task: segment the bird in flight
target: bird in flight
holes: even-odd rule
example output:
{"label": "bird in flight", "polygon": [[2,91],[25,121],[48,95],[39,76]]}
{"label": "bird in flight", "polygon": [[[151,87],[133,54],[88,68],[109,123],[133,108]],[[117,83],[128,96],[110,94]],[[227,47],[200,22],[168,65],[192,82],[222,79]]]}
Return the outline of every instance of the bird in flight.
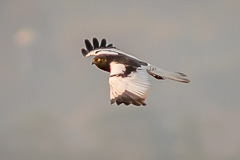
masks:
{"label": "bird in flight", "polygon": [[102,39],[100,44],[96,38],[93,38],[92,44],[88,39],[85,39],[85,44],[86,48],[81,50],[84,57],[94,56],[92,63],[96,65],[100,69],[106,71],[110,73],[109,80],[110,92],[110,96],[111,104],[115,103],[118,105],[122,104],[128,105],[132,104],[137,106],[146,105],[145,100],[147,97],[150,87],[149,75],[159,80],[169,79],[185,83],[191,82],[187,79],[185,74],[177,72],[173,72],[162,69],[151,64],[143,61],[131,55],[127,54],[119,49],[110,44],[107,45],[106,39]]}

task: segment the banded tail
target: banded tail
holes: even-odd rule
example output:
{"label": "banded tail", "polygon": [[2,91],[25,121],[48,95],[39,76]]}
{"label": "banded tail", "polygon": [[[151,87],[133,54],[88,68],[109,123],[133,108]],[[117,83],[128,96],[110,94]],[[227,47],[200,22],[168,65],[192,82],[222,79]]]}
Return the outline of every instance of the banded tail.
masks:
{"label": "banded tail", "polygon": [[148,66],[147,70],[148,74],[152,76],[157,79],[170,79],[172,80],[181,82],[185,83],[189,83],[191,81],[187,79],[185,74],[177,72],[175,72],[167,71],[158,67],[154,66],[150,64],[148,64]]}

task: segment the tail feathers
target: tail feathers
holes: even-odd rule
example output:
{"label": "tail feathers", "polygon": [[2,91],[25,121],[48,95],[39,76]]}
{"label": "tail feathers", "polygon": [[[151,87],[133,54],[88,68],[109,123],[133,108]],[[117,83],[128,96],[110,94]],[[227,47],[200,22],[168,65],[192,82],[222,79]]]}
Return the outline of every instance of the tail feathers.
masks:
{"label": "tail feathers", "polygon": [[170,79],[176,81],[177,81],[185,83],[189,83],[190,81],[187,79],[185,74],[179,72],[175,72],[167,71],[165,70],[152,65],[149,65],[147,71],[150,75],[158,79]]}

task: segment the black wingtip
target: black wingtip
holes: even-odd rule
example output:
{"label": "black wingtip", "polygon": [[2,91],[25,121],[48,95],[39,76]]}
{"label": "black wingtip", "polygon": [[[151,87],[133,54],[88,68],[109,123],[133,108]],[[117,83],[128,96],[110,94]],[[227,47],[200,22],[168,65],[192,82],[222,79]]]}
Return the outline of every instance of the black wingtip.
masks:
{"label": "black wingtip", "polygon": [[113,44],[110,44],[106,46],[108,48],[113,47]]}
{"label": "black wingtip", "polygon": [[115,101],[117,105],[119,105],[123,103],[123,104],[128,105],[132,104],[136,106],[146,106],[145,99],[146,98],[142,98],[136,95],[135,94],[128,91],[125,91],[125,92],[114,99],[111,100],[111,104],[115,103]]}
{"label": "black wingtip", "polygon": [[83,48],[82,50],[81,48],[81,51],[84,57],[88,54],[88,51],[87,50]]}
{"label": "black wingtip", "polygon": [[99,48],[99,43],[97,39],[98,38],[93,38],[93,45],[94,49]]}
{"label": "black wingtip", "polygon": [[88,39],[85,39],[85,43],[86,47],[89,52],[93,50],[93,47],[91,43]]}
{"label": "black wingtip", "polygon": [[107,42],[106,39],[102,39],[100,47],[106,47]]}
{"label": "black wingtip", "polygon": [[81,49],[83,56],[87,57],[86,56],[87,54],[92,51],[99,48],[113,48],[113,44],[111,44],[107,45],[107,42],[105,38],[104,37],[101,41],[101,43],[100,45],[98,39],[94,37],[92,41],[92,43],[87,39],[86,38],[84,42],[85,42],[86,49],[82,48],[84,49]]}

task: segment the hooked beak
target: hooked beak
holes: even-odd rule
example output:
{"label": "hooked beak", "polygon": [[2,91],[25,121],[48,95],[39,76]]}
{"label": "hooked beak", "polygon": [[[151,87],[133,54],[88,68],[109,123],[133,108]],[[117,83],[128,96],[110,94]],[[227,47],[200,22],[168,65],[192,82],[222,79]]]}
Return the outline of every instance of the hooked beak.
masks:
{"label": "hooked beak", "polygon": [[92,65],[96,63],[95,59],[92,60]]}

